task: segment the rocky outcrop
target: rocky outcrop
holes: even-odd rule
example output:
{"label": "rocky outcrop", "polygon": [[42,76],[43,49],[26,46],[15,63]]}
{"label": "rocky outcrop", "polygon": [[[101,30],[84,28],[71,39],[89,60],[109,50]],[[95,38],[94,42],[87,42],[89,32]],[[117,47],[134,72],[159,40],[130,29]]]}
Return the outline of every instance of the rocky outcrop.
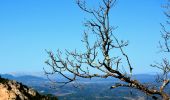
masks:
{"label": "rocky outcrop", "polygon": [[0,77],[0,100],[57,100],[57,98],[55,97],[50,97],[43,95],[41,95],[37,92],[31,88],[29,88],[26,86],[13,80],[11,80],[5,79]]}

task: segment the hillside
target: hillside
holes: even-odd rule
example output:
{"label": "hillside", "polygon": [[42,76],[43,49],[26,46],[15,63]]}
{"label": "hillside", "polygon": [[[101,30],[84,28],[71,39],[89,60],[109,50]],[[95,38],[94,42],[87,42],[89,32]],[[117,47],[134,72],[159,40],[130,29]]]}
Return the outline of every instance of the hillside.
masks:
{"label": "hillside", "polygon": [[10,80],[3,78],[0,77],[0,100],[57,100],[57,98],[56,97],[52,97],[43,95],[41,95],[37,92],[31,88],[29,88],[26,86],[20,83],[13,80]]}

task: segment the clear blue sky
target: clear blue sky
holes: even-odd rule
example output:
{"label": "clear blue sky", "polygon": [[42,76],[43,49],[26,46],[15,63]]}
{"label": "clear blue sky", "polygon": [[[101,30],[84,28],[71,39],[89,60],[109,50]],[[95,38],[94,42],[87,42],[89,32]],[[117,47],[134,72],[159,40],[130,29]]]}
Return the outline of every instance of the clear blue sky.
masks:
{"label": "clear blue sky", "polygon": [[[74,49],[76,48],[81,50],[81,42],[82,33],[84,29],[83,24],[84,19],[88,18],[86,14],[81,11],[76,5],[74,0],[0,0],[0,73],[17,72],[37,72],[42,71],[43,67],[47,67],[44,62],[48,57],[44,49],[50,50],[65,49]],[[129,55],[133,65],[135,73],[146,73],[153,72],[156,71],[149,66],[149,65],[160,58],[160,54],[156,54],[158,50],[157,48],[160,37],[160,32],[161,28],[159,23],[164,22],[166,17],[163,14],[163,10],[160,6],[164,3],[163,0],[118,0],[116,7],[111,11],[111,24],[115,25],[120,27],[116,31],[118,37],[121,39],[129,40],[130,44],[126,50]]]}

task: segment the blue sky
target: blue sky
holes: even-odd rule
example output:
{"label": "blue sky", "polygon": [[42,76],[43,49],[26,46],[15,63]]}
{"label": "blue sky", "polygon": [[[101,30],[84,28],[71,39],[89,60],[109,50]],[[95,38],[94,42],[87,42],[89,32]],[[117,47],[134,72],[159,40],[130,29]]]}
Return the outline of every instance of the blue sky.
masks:
{"label": "blue sky", "polygon": [[[44,62],[48,57],[45,51],[45,49],[54,51],[58,49],[62,50],[67,49],[71,50],[75,48],[81,50],[82,43],[81,45],[82,34],[84,29],[83,24],[85,18],[89,18],[89,16],[80,10],[76,5],[74,0],[0,0],[0,69],[0,73],[17,72],[37,72],[42,71],[43,67],[47,67]],[[121,39],[129,40],[130,43],[126,50],[131,60],[135,73],[145,73],[156,72],[156,70],[148,66],[161,58],[160,54],[157,54],[158,48],[157,48],[160,37],[160,32],[161,28],[159,23],[164,22],[166,18],[163,13],[164,9],[161,8],[161,5],[164,4],[163,0],[118,0],[116,7],[113,8],[110,15],[111,23],[113,25],[118,26],[118,28],[115,32],[117,36]],[[90,3],[92,1],[86,0]]]}

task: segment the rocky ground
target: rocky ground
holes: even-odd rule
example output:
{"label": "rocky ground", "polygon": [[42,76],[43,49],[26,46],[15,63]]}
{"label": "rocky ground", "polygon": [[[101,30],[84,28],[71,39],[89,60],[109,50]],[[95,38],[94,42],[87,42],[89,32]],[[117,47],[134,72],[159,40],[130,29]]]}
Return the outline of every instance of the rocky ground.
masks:
{"label": "rocky ground", "polygon": [[13,80],[11,80],[5,79],[0,77],[0,100],[57,100],[57,98],[55,97],[51,97],[43,95],[41,95],[37,92],[31,88],[29,88],[26,86]]}

